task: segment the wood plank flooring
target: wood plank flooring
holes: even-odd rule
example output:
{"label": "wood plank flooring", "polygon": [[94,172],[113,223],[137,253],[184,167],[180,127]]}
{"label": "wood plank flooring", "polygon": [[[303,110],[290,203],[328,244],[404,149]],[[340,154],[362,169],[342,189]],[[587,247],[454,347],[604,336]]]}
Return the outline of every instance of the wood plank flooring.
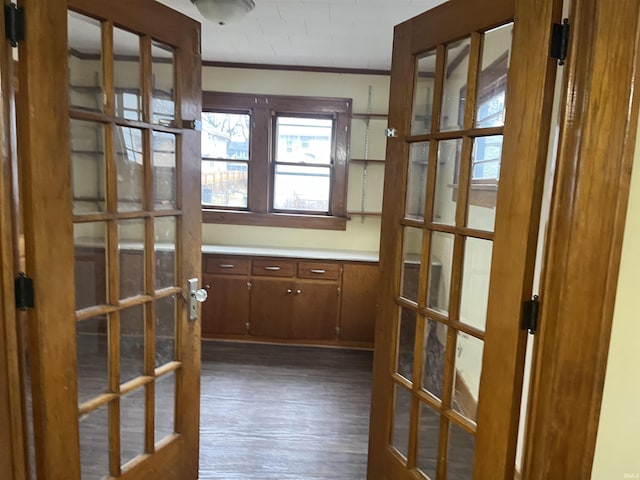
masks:
{"label": "wood plank flooring", "polygon": [[204,341],[202,352],[201,437],[200,479],[251,480],[363,480],[366,476],[366,470],[372,362],[372,352],[366,351]]}

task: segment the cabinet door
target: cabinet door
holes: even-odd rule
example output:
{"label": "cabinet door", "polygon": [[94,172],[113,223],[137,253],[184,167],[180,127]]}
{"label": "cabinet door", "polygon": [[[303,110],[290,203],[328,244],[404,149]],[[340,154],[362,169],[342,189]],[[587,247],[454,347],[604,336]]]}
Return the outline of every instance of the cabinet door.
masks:
{"label": "cabinet door", "polygon": [[357,264],[345,264],[343,268],[343,281],[340,329],[340,340],[347,341],[373,343],[374,339],[378,284],[379,280],[379,269],[377,265]]}
{"label": "cabinet door", "polygon": [[249,320],[249,297],[248,278],[235,276],[221,276],[203,275],[203,284],[210,286],[207,301],[203,303],[202,312],[202,335],[223,335],[227,334],[242,335],[247,333],[247,324]]}
{"label": "cabinet door", "polygon": [[294,285],[292,281],[287,279],[267,278],[253,278],[251,292],[250,334],[254,336],[281,338],[289,338],[291,334],[291,322],[293,299],[293,291]]}
{"label": "cabinet door", "polygon": [[298,282],[294,291],[294,308],[291,329],[291,336],[295,339],[321,339],[325,340],[335,338],[336,334],[338,306],[338,288],[336,283],[318,282]]}

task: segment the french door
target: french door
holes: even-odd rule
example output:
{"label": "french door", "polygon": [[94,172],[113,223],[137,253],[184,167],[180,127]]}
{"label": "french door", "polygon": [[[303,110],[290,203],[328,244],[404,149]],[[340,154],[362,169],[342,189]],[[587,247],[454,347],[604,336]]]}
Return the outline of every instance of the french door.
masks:
{"label": "french door", "polygon": [[39,479],[91,479],[114,478],[197,479],[198,455],[200,347],[198,321],[189,309],[192,288],[187,281],[200,275],[201,218],[199,192],[200,137],[194,129],[201,110],[199,24],[151,0],[62,0],[41,2],[25,2],[26,38],[20,46],[20,103],[18,112],[22,199],[28,276],[34,280],[35,308],[29,313],[29,342],[37,475]]}
{"label": "french door", "polygon": [[381,245],[382,291],[377,323],[368,479],[513,480],[526,336],[521,324],[523,301],[530,300],[549,127],[555,65],[548,55],[552,22],[559,19],[561,1],[522,0],[452,0],[395,28]]}

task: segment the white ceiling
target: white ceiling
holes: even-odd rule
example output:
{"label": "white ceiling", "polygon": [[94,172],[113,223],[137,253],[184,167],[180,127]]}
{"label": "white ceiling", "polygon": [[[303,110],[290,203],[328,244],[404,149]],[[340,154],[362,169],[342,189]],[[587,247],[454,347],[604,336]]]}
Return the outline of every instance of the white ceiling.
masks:
{"label": "white ceiling", "polygon": [[238,23],[221,26],[203,18],[190,0],[157,0],[162,3],[195,19],[202,23],[202,60],[225,62],[320,67],[390,70],[393,33],[393,26],[440,4],[446,0],[255,0],[256,8]]}

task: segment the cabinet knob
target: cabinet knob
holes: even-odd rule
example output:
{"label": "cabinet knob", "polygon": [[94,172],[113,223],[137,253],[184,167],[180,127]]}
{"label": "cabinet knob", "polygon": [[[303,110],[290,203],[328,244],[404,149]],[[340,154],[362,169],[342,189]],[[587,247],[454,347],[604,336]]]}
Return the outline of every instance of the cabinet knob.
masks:
{"label": "cabinet knob", "polygon": [[302,293],[302,290],[301,289],[297,289],[296,292],[297,296],[298,295]]}
{"label": "cabinet knob", "polygon": [[286,290],[286,294],[290,294],[294,291],[293,290],[289,288],[289,289]]}

